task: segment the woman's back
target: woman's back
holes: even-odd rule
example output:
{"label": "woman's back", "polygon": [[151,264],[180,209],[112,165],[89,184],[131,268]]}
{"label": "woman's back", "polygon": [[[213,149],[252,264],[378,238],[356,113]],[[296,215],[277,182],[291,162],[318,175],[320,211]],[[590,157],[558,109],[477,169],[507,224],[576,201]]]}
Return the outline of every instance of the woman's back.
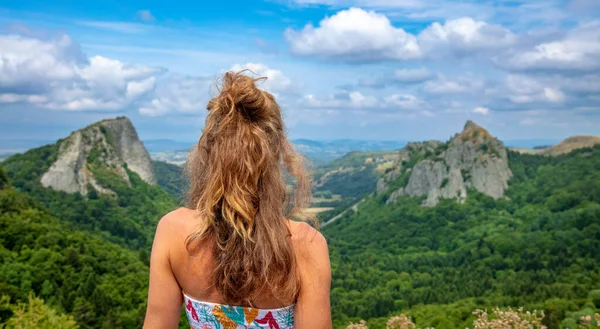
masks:
{"label": "woman's back", "polygon": [[[159,248],[167,253],[174,280],[177,282],[190,323],[194,329],[233,328],[294,328],[295,308],[297,300],[280,301],[266,290],[262,298],[252,301],[252,305],[226,305],[213,283],[214,256],[211,241],[196,241],[191,248],[187,248],[184,242],[188,236],[197,230],[197,226],[202,224],[196,211],[185,208],[181,208],[165,216],[160,223],[156,234],[161,238],[153,248]],[[289,239],[297,259],[299,276],[304,276],[306,281],[301,281],[301,291],[303,283],[310,284],[315,289],[320,284],[328,285],[329,275],[330,277],[326,242],[321,234],[305,223],[281,219],[288,223],[291,235]],[[310,300],[323,299],[321,303],[310,302],[318,307],[318,313],[329,315],[329,294],[319,294],[313,291]],[[316,268],[320,256],[322,264],[320,269]],[[298,309],[299,317],[305,316]],[[329,291],[324,286],[320,291]],[[298,308],[307,307],[299,304]]]}
{"label": "woman's back", "polygon": [[[220,304],[226,303],[219,294],[215,287],[212,279],[214,266],[214,256],[212,252],[212,243],[208,241],[195,241],[189,253],[184,242],[188,236],[197,230],[196,226],[201,223],[201,218],[192,210],[185,208],[181,208],[165,216],[164,220],[169,225],[173,235],[168,240],[170,255],[170,265],[176,279],[185,294],[196,300]],[[320,233],[303,222],[295,222],[283,219],[288,222],[291,234],[289,240],[294,250],[299,267],[305,268],[305,264],[301,263],[307,259],[300,253],[307,250],[307,243],[323,243],[324,239]],[[293,304],[295,300],[279,301],[271,295],[266,290],[261,299],[253,301],[253,305],[244,305],[259,308],[268,309],[284,307]]]}
{"label": "woman's back", "polygon": [[[329,297],[331,275],[326,241],[321,234],[307,224],[288,220],[300,213],[310,200],[310,184],[301,159],[295,152],[286,137],[280,110],[272,95],[257,88],[254,80],[239,73],[226,73],[220,94],[209,102],[206,124],[196,150],[189,155],[187,168],[190,184],[188,195],[188,208],[181,208],[170,213],[159,222],[153,244],[150,271],[149,301],[144,328],[176,328],[183,301],[192,327],[204,329],[213,328],[331,328]],[[295,187],[290,190],[284,179],[284,168],[294,180]]]}

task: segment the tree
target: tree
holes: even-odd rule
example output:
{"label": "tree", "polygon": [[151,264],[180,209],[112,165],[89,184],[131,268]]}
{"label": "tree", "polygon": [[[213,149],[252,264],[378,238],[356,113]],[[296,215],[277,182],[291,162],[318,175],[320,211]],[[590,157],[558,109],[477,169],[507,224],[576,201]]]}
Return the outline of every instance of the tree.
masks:
{"label": "tree", "polygon": [[0,190],[1,190],[8,186],[8,178],[3,168],[1,166],[0,169]]}
{"label": "tree", "polygon": [[31,293],[28,298],[28,304],[20,303],[11,308],[13,315],[8,321],[3,328],[8,329],[27,329],[31,328],[46,329],[78,329],[79,327],[72,317],[59,313],[52,308],[46,305],[42,299],[36,297]]}
{"label": "tree", "polygon": [[77,323],[86,328],[97,328],[96,319],[96,315],[94,311],[94,307],[89,301],[82,297],[77,297],[74,303],[74,307],[72,311],[73,316]]}

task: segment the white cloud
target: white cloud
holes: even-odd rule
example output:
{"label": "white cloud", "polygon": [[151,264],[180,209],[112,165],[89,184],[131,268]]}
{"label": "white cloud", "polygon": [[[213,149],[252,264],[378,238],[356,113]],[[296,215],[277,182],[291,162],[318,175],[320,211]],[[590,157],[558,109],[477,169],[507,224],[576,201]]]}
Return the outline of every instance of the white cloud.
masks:
{"label": "white cloud", "polygon": [[122,86],[125,82],[133,80],[134,81],[148,78],[162,71],[163,70],[146,66],[130,65],[120,61],[100,56],[94,56],[89,59],[89,65],[83,66],[79,68],[80,74],[84,80],[89,81],[97,86],[102,86],[106,85],[111,86],[115,85]]}
{"label": "white cloud", "polygon": [[362,79],[359,81],[359,85],[364,87],[381,88],[393,84],[416,84],[421,83],[433,78],[434,74],[426,68],[419,68],[415,69],[400,69],[396,70],[391,73],[387,74],[374,78],[366,79]]}
{"label": "white cloud", "polygon": [[490,111],[489,108],[483,107],[477,107],[471,112],[480,114],[485,115],[489,114]]}
{"label": "white cloud", "polygon": [[[188,115],[201,113],[206,107],[210,94],[210,89],[213,79],[172,74],[161,78],[167,70],[160,68],[129,64],[102,56],[86,57],[75,43],[66,35],[47,40],[12,35],[0,36],[0,87],[0,103],[27,103],[40,108],[56,110],[87,111],[119,111],[137,108],[140,114],[147,116],[159,116],[172,113]],[[290,93],[294,92],[291,80],[280,71],[259,63],[248,63],[243,65],[233,65],[232,70],[248,69],[258,75],[269,78],[262,83],[264,88],[274,93]],[[359,95],[354,95],[352,101],[359,106],[368,100],[360,99]]]}
{"label": "white cloud", "polygon": [[539,92],[542,88],[541,84],[536,80],[527,76],[523,75],[519,75],[511,74],[506,77],[505,82],[507,87],[511,93],[526,94],[531,94]]}
{"label": "white cloud", "polygon": [[346,109],[355,110],[377,110],[394,111],[398,110],[411,111],[421,111],[427,109],[427,104],[414,95],[406,94],[393,94],[384,98],[380,98],[370,95],[366,95],[357,91],[347,91],[339,93],[320,97],[310,94],[305,96],[303,100],[303,104],[308,107],[322,109],[338,109],[342,110]]}
{"label": "white cloud", "polygon": [[44,96],[38,95],[27,95],[11,93],[4,93],[0,94],[0,103],[12,103],[25,102],[33,104],[42,103],[46,102],[47,100],[48,99]]}
{"label": "white cloud", "polygon": [[396,70],[393,75],[393,79],[397,82],[408,83],[421,82],[430,79],[434,76],[432,72],[425,68],[420,68],[416,69],[404,69]]}
{"label": "white cloud", "polygon": [[268,79],[261,83],[262,87],[266,90],[270,92],[276,93],[281,92],[290,92],[294,91],[292,82],[289,78],[284,75],[282,71],[270,68],[266,65],[261,63],[247,63],[242,65],[238,64],[235,65],[230,68],[230,71],[248,70],[255,74],[259,77],[265,77]]}
{"label": "white cloud", "polygon": [[171,75],[164,81],[158,85],[151,99],[139,108],[139,114],[146,116],[160,116],[172,113],[185,114],[189,115],[201,113],[206,110],[206,106],[210,97],[209,92],[212,80],[204,77],[198,77],[175,75]]}
{"label": "white cloud", "polygon": [[334,109],[338,108],[345,109],[343,108],[352,109],[364,109],[378,107],[378,100],[373,96],[363,94],[357,91],[353,91],[351,92],[346,92],[319,97],[312,94],[306,95],[303,100],[304,104],[309,107],[316,108]]}
{"label": "white cloud", "polygon": [[81,25],[115,32],[131,34],[139,34],[147,32],[149,26],[144,24],[132,23],[128,22],[108,21],[76,21],[77,24]]}
{"label": "white cloud", "polygon": [[506,85],[508,92],[508,99],[512,102],[518,104],[523,104],[540,102],[549,103],[561,103],[565,101],[566,96],[558,87],[545,85],[545,83],[549,83],[551,81],[542,82],[532,77],[524,75],[516,75],[512,74],[507,76],[506,81]]}
{"label": "white cloud", "polygon": [[484,81],[480,80],[479,78],[469,77],[462,77],[451,79],[444,76],[440,74],[437,79],[429,81],[425,83],[424,88],[425,92],[432,94],[456,94],[473,93],[483,89],[485,85]]}
{"label": "white cloud", "polygon": [[106,110],[110,111],[121,110],[133,104],[142,96],[154,89],[155,76],[162,74],[163,69],[137,65],[129,65],[119,61],[99,56],[88,58],[80,51],[78,46],[68,36],[64,35],[53,39],[45,40],[12,35],[0,36],[0,72],[0,102],[23,102],[32,104],[38,107],[57,110]]}
{"label": "white cloud", "polygon": [[570,8],[579,10],[579,13],[584,13],[592,17],[598,7],[597,0],[570,0],[566,1],[554,0],[524,0],[504,1],[500,0],[488,1],[466,0],[455,1],[441,0],[292,0],[285,3],[299,5],[326,5],[333,9],[346,8],[354,6],[386,12],[389,16],[402,21],[429,22],[436,20],[443,20],[464,17],[471,17],[510,24],[520,27],[527,26],[534,24],[550,25],[568,18],[578,18],[573,16],[574,12],[569,12],[565,7],[565,2],[570,2]]}
{"label": "white cloud", "polygon": [[342,10],[330,17],[325,18],[316,27],[309,23],[300,31],[288,29],[285,34],[294,54],[304,56],[312,56],[322,58],[337,58],[351,62],[369,62],[391,60],[408,60],[426,57],[440,57],[448,53],[464,54],[497,49],[505,49],[517,41],[517,36],[501,25],[491,24],[468,17],[449,19],[443,24],[435,22],[416,35],[407,32],[401,28],[393,26],[386,15],[372,11],[366,11],[360,8],[351,8],[346,10]]}
{"label": "white cloud", "polygon": [[471,52],[492,49],[504,48],[512,44],[516,41],[516,36],[509,30],[499,25],[490,24],[467,17],[457,19],[447,20],[443,25],[437,22],[433,23],[418,35],[418,41],[422,50],[432,56],[440,56],[440,50],[446,49],[456,52]]}
{"label": "white cloud", "polygon": [[384,103],[386,107],[402,109],[403,110],[411,110],[413,111],[422,110],[425,108],[425,104],[414,95],[406,95],[394,94],[389,96],[384,99]]}
{"label": "white cloud", "polygon": [[548,101],[556,103],[563,102],[565,99],[565,95],[559,90],[548,87],[547,87],[543,89],[544,96]]}
{"label": "white cloud", "polygon": [[152,90],[154,87],[156,80],[154,76],[148,78],[141,81],[131,81],[127,83],[126,94],[128,98],[136,98]]}
{"label": "white cloud", "polygon": [[290,29],[286,30],[285,35],[290,44],[292,53],[303,56],[313,56],[325,58],[332,58],[337,57],[352,61],[402,60],[418,58],[422,56],[415,36],[399,28],[394,27],[385,15],[357,8],[340,11],[333,16],[324,18],[316,27],[311,24],[306,25],[302,30],[298,31]]}
{"label": "white cloud", "polygon": [[583,71],[596,70],[600,69],[600,20],[582,25],[567,33],[562,39],[542,43],[536,45],[532,48],[524,50],[514,50],[507,54],[498,56],[495,60],[499,66],[512,70],[577,71]]}
{"label": "white cloud", "polygon": [[65,81],[72,79],[76,76],[75,68],[86,63],[83,55],[68,36],[62,36],[49,42],[12,35],[0,36],[0,73],[0,86],[4,88],[28,88],[38,90],[44,87],[44,80]]}

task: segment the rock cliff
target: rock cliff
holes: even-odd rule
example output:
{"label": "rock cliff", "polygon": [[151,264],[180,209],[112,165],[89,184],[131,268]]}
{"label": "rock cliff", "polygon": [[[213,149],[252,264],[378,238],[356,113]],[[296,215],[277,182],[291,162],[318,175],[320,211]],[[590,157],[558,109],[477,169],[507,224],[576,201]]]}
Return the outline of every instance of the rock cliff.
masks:
{"label": "rock cliff", "polygon": [[483,128],[469,120],[461,133],[456,135],[447,143],[432,141],[421,143],[409,143],[406,148],[400,151],[399,159],[395,167],[387,172],[379,181],[377,187],[377,193],[381,194],[392,188],[392,191],[386,203],[396,202],[397,198],[401,196],[421,197],[425,196],[424,206],[435,206],[441,198],[451,198],[463,202],[466,198],[468,189],[472,188],[496,199],[503,197],[512,173],[508,164],[507,152],[502,142],[493,137]]}
{"label": "rock cliff", "polygon": [[115,193],[108,188],[101,185],[94,176],[94,172],[99,170],[111,172],[121,177],[126,183],[130,185],[130,177],[128,171],[137,173],[141,179],[150,184],[156,184],[151,160],[148,153],[140,140],[134,127],[129,119],[125,117],[119,117],[115,119],[104,120],[74,132],[60,143],[57,159],[41,178],[42,186],[69,193],[79,193],[86,196],[90,187],[100,193],[107,194]]}

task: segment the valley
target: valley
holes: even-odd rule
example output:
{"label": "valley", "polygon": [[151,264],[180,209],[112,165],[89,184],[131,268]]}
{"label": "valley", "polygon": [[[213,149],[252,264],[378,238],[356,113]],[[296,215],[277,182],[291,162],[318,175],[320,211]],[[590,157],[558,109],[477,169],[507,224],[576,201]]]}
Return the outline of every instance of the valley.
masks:
{"label": "valley", "polygon": [[[349,322],[367,318],[368,328],[385,328],[389,316],[401,312],[410,316],[419,327],[462,328],[470,326],[475,318],[473,309],[490,309],[496,306],[543,310],[546,315],[542,323],[549,328],[575,328],[581,315],[593,315],[600,305],[595,299],[600,293],[600,144],[579,144],[567,153],[525,154],[505,149],[503,144],[474,122],[468,122],[463,130],[447,142],[430,141],[421,143],[410,143],[395,155],[393,162],[378,179],[369,177],[367,187],[359,195],[342,193],[342,197],[353,197],[353,205],[323,217],[323,232],[330,242],[333,273],[332,300],[334,321],[339,329]],[[353,184],[345,187],[341,179],[338,191],[352,191]],[[334,172],[355,172],[344,166],[338,166]],[[325,184],[319,184],[316,193],[326,193]],[[333,175],[324,174],[320,179],[335,179]],[[361,162],[354,170],[362,168]]]}
{"label": "valley", "polygon": [[[411,317],[419,328],[461,329],[471,325],[476,308],[521,307],[545,311],[544,325],[550,329],[577,328],[580,317],[600,310],[600,145],[595,137],[575,137],[541,150],[513,150],[471,120],[448,141],[316,143],[296,140],[296,147],[312,160],[313,203],[307,212],[319,217],[322,231],[329,243],[333,277],[331,295],[334,328],[344,328],[350,323],[364,319],[370,328],[385,328],[388,317],[402,313]],[[0,296],[0,324],[13,315],[14,304],[28,301],[30,294],[41,297],[50,309],[70,317],[82,328],[140,328],[145,310],[149,256],[154,230],[161,216],[183,204],[187,183],[181,166],[186,152],[178,152],[178,159],[156,157],[157,153],[171,154],[165,141],[154,142],[155,152],[148,152],[129,119],[122,117],[95,123],[51,144],[8,157],[0,165]],[[180,328],[189,327],[183,318]]]}

